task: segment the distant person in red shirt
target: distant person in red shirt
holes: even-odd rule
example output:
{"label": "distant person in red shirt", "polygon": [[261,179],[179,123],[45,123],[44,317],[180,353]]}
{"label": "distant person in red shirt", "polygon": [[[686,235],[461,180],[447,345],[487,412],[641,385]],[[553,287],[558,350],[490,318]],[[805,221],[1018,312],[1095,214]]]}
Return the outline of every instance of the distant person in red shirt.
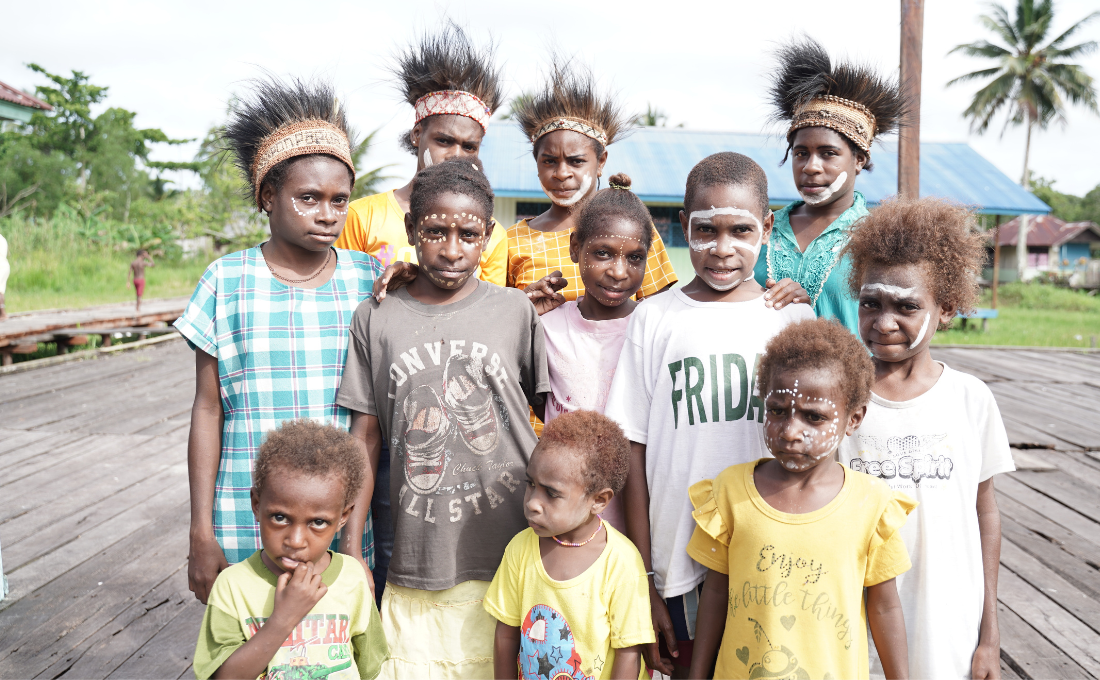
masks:
{"label": "distant person in red shirt", "polygon": [[140,313],[140,308],[145,286],[145,268],[155,266],[155,263],[146,249],[139,249],[134,260],[130,264],[128,275],[128,288],[131,280],[136,293],[136,311]]}

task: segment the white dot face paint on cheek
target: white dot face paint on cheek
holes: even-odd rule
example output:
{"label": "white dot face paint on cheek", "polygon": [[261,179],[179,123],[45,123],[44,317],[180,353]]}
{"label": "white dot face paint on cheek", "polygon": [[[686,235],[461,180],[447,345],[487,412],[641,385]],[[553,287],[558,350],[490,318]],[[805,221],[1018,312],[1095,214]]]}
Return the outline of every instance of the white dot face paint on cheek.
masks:
{"label": "white dot face paint on cheek", "polygon": [[319,206],[307,211],[303,212],[298,206],[295,198],[292,196],[292,206],[297,214],[304,217],[318,213],[320,209]]}
{"label": "white dot face paint on cheek", "polygon": [[917,337],[909,347],[910,350],[915,349],[923,339],[928,327],[930,320],[930,313],[926,312],[925,318],[920,329]]}
{"label": "white dot face paint on cheek", "polygon": [[825,202],[832,198],[840,189],[844,184],[848,177],[847,172],[845,171],[839,175],[835,181],[826,187],[818,194],[808,194],[798,191],[804,202],[810,205],[817,205]]}
{"label": "white dot face paint on cheek", "polygon": [[589,192],[593,184],[593,179],[591,175],[586,175],[582,178],[580,186],[570,198],[564,200],[557,198],[543,185],[543,190],[551,201],[557,205],[563,207],[572,207],[582,200]]}

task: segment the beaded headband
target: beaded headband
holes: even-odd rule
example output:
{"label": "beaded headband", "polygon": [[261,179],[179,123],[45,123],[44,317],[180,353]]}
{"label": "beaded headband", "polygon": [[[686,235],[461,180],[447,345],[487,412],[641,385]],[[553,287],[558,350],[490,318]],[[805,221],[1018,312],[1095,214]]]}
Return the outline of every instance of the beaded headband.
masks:
{"label": "beaded headband", "polygon": [[313,154],[328,154],[334,156],[346,164],[352,174],[352,181],[354,185],[355,171],[351,155],[350,142],[345,132],[331,123],[318,119],[294,122],[280,128],[266,137],[261,143],[255,157],[251,172],[257,207],[262,208],[260,201],[260,191],[263,181],[272,168],[279,163],[297,156]]}
{"label": "beaded headband", "polygon": [[787,135],[789,143],[797,130],[807,127],[824,127],[832,129],[848,138],[866,153],[870,152],[870,147],[876,133],[876,120],[869,108],[857,102],[832,95],[817,95],[805,104],[793,120]]}
{"label": "beaded headband", "polygon": [[568,130],[580,133],[593,139],[606,147],[609,143],[606,133],[594,127],[588,122],[578,118],[558,117],[543,124],[531,138],[532,145],[544,135],[557,130]]}
{"label": "beaded headband", "polygon": [[428,116],[444,114],[465,116],[474,120],[486,131],[492,111],[480,98],[468,92],[459,90],[446,90],[428,93],[417,100],[414,105],[415,117],[415,125]]}

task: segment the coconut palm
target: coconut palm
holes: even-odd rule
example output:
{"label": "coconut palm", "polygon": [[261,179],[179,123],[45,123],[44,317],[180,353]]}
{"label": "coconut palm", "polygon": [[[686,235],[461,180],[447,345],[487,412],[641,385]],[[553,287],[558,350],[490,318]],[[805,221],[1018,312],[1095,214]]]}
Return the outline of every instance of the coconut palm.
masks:
{"label": "coconut palm", "polygon": [[[1075,23],[1052,40],[1044,44],[1050,32],[1054,17],[1053,0],[1017,0],[1014,17],[1003,5],[992,4],[990,14],[980,15],[980,21],[1002,44],[985,40],[959,45],[949,52],[996,60],[997,66],[972,72],[951,80],[948,85],[975,80],[992,79],[976,93],[963,116],[971,120],[971,130],[979,134],[985,133],[994,118],[1004,110],[1007,114],[1004,129],[1011,125],[1026,125],[1025,151],[1021,186],[1030,187],[1029,162],[1031,137],[1033,128],[1046,129],[1051,121],[1064,121],[1065,100],[1098,112],[1097,95],[1093,79],[1080,66],[1066,61],[1090,54],[1098,47],[1096,40],[1069,46],[1066,42],[1090,21],[1100,15],[1100,11],[1094,12]],[[1026,220],[1022,218],[1018,244],[1018,267],[1021,278],[1026,261]]]}

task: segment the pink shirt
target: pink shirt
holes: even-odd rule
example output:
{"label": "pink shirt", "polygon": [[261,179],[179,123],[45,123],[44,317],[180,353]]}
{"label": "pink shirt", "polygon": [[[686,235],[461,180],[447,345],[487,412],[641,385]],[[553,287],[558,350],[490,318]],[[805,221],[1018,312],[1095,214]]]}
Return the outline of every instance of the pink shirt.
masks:
{"label": "pink shirt", "polygon": [[[542,316],[541,321],[544,329],[551,390],[545,408],[545,421],[548,425],[554,418],[564,413],[577,410],[592,410],[603,413],[620,354],[625,341],[629,317],[602,321],[593,321],[583,318],[578,307],[578,301],[568,301],[556,309]],[[620,497],[615,495],[602,517],[621,532],[626,532]]]}

